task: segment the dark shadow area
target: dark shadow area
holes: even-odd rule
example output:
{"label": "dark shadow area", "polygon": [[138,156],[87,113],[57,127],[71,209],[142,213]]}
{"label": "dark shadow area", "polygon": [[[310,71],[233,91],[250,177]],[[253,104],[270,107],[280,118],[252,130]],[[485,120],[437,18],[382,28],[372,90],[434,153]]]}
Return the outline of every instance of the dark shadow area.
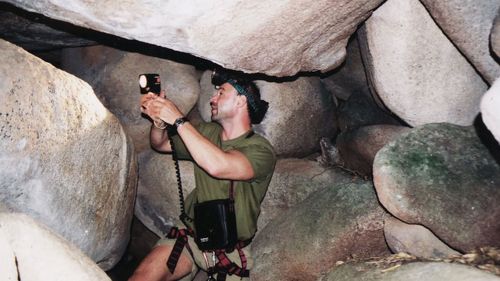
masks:
{"label": "dark shadow area", "polygon": [[160,238],[148,229],[135,215],[133,218],[131,229],[131,235],[129,243],[126,250],[121,259],[112,269],[106,272],[109,277],[114,281],[125,281],[132,275],[134,271],[147,254],[149,253],[158,240]]}
{"label": "dark shadow area", "polygon": [[484,123],[482,119],[482,115],[478,113],[478,115],[475,119],[473,125],[476,131],[476,132],[480,139],[483,144],[488,150],[498,164],[500,165],[500,145],[489,130]]}
{"label": "dark shadow area", "polygon": [[[498,54],[494,51],[494,47],[493,45],[496,39],[494,38],[500,39],[498,35],[500,28],[498,25],[500,24],[500,8],[497,12],[497,15],[494,21],[488,38],[489,44],[488,43],[489,52],[492,58],[498,63],[500,63],[500,53]],[[500,42],[497,42],[497,51],[499,51],[500,47]]]}
{"label": "dark shadow area", "polygon": [[489,52],[491,56],[496,62],[500,64],[500,57],[498,56],[497,55],[493,49],[493,41],[491,40],[492,34],[490,34],[490,43],[488,47],[489,47]]}
{"label": "dark shadow area", "polygon": [[114,268],[106,272],[106,273],[110,278],[113,281],[126,281],[133,273],[135,269],[136,269],[140,262],[141,261],[136,258],[132,256],[131,256],[126,253],[119,262]]}
{"label": "dark shadow area", "polygon": [[[47,17],[43,15],[21,9],[8,3],[0,2],[0,14],[2,17],[0,21],[2,23],[0,37],[17,45],[30,52],[45,52],[67,47],[72,45],[77,46],[83,46],[94,45],[97,43],[92,41],[92,36],[86,35],[87,33],[91,34],[93,31],[76,26],[69,23],[56,20]],[[46,37],[51,35],[53,35],[50,40]],[[58,39],[56,43],[52,38]],[[38,44],[33,44],[34,41]]]}

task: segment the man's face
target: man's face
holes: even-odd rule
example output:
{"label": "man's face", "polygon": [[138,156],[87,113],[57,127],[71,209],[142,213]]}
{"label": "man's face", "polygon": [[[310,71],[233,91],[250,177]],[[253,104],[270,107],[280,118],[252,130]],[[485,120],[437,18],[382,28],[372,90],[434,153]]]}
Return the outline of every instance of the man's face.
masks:
{"label": "man's face", "polygon": [[235,88],[227,82],[216,88],[216,91],[210,100],[211,112],[211,117],[213,121],[219,121],[225,118],[232,117],[235,111],[235,107],[237,99],[237,92]]}

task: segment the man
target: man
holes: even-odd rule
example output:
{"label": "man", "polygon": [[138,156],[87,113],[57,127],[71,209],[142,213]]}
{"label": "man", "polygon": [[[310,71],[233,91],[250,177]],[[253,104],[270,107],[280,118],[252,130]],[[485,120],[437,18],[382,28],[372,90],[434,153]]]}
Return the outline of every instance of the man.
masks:
{"label": "man", "polygon": [[[141,111],[149,116],[153,121],[150,136],[152,147],[159,151],[170,152],[171,146],[165,128],[167,124],[177,126],[177,135],[172,137],[177,155],[181,159],[191,159],[194,163],[196,187],[186,199],[187,214],[193,218],[193,204],[220,199],[228,199],[228,187],[234,183],[234,194],[238,239],[242,247],[249,243],[257,230],[257,219],[260,212],[260,205],[266,192],[273,173],[276,160],[273,148],[266,139],[252,131],[252,124],[259,124],[267,111],[268,103],[261,100],[259,91],[253,82],[226,75],[212,75],[212,82],[216,87],[216,91],[210,100],[212,121],[195,127],[186,120],[175,104],[163,95],[157,96],[150,92],[141,98]],[[215,263],[219,266],[215,273],[219,275],[218,280],[227,275],[227,280],[239,280],[247,274],[253,263],[246,248],[239,247],[230,253],[218,252],[217,258],[215,252],[203,252],[199,250],[192,237],[188,237],[188,242],[179,256],[171,255],[176,239],[161,239],[149,255],[144,259],[130,279],[131,281],[176,280],[193,277],[199,268],[213,273]],[[228,264],[226,257],[235,264],[232,268],[224,268],[220,271],[221,265]],[[170,264],[172,258],[178,263],[172,268],[167,268],[167,260]]]}

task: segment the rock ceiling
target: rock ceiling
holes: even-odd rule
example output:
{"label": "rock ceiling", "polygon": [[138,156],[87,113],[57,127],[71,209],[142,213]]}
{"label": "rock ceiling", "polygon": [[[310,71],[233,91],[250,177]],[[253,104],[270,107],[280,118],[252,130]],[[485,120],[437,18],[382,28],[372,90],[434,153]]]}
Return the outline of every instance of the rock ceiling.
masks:
{"label": "rock ceiling", "polygon": [[[204,0],[190,1],[123,1],[57,0],[7,0],[6,2],[33,13],[36,18],[50,18],[52,23],[59,21],[65,22],[65,28],[74,31],[76,26],[147,43],[186,53],[211,61],[227,68],[236,69],[250,73],[263,73],[274,76],[290,76],[302,71],[306,72],[317,71],[325,72],[334,68],[343,62],[348,39],[377,6],[381,4],[383,0],[330,0],[308,1],[303,0],[283,1],[260,0],[254,1],[208,1]],[[20,34],[31,34],[32,43],[40,42],[43,34],[54,33],[56,36],[52,43],[57,46],[92,44],[88,39],[73,37],[52,28],[41,28],[39,24],[29,25],[21,18],[17,24]],[[2,24],[4,29],[16,22],[11,20],[9,25]],[[8,32],[2,31],[4,37]]]}

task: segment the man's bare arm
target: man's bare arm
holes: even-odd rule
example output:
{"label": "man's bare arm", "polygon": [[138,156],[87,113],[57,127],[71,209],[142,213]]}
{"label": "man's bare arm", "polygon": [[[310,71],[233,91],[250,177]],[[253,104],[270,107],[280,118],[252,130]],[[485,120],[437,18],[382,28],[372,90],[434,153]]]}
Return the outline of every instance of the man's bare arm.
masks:
{"label": "man's bare arm", "polygon": [[196,163],[209,174],[215,178],[237,180],[248,180],[254,178],[254,170],[246,156],[237,150],[224,151],[215,145],[197,131],[191,124],[186,122],[186,123],[178,128],[178,133]]}
{"label": "man's bare arm", "polygon": [[150,135],[150,142],[152,147],[156,150],[162,152],[171,152],[171,147],[168,135],[165,129],[162,129],[158,128],[153,124],[151,128]]}

